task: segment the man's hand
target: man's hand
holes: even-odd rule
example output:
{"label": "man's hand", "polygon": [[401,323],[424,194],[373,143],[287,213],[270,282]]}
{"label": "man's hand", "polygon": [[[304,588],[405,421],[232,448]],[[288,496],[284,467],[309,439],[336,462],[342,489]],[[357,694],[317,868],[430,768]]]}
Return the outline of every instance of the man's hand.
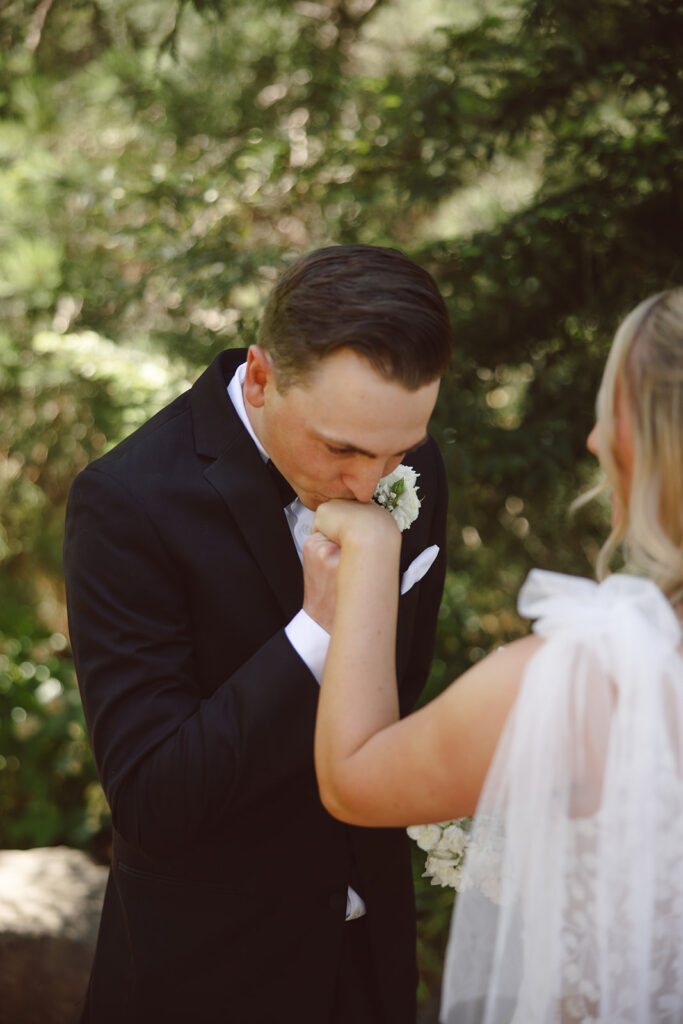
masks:
{"label": "man's hand", "polygon": [[335,543],[330,541],[321,532],[313,532],[303,546],[304,595],[303,610],[327,632],[331,634],[336,604],[336,586],[340,549]]}

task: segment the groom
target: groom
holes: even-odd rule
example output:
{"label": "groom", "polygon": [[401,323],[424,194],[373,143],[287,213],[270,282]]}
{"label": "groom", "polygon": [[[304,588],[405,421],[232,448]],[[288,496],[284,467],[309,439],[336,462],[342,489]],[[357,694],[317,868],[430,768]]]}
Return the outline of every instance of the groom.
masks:
{"label": "groom", "polygon": [[404,830],[352,828],[329,817],[318,799],[312,753],[317,695],[334,608],[334,592],[303,593],[302,558],[315,507],[330,497],[369,502],[378,480],[404,460],[419,473],[421,512],[403,538],[397,660],[403,712],[412,707],[428,675],[444,576],[446,487],[442,461],[426,430],[452,344],[446,306],[430,276],[397,250],[368,246],[335,246],[313,252],[294,263],[279,281],[265,311],[257,346],[222,352],[188,391],[74,480],[67,511],[65,566],[71,639],[89,733],[114,824],[112,864],[83,1021],[93,1024],[265,1024],[292,1019],[301,1024],[414,1024],[416,1008],[415,927],[409,853]]}

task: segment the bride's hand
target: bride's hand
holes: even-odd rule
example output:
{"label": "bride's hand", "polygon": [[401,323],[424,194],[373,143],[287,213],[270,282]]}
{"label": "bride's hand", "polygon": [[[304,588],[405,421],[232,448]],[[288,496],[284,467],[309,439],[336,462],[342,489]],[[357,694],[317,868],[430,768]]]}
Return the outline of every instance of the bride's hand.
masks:
{"label": "bride's hand", "polygon": [[347,567],[355,580],[359,571],[372,572],[377,565],[391,566],[398,558],[400,547],[400,531],[389,513],[374,503],[362,504],[354,501],[332,500],[319,506],[313,524],[313,532],[303,547],[304,591],[304,611],[324,628],[331,633],[338,596],[337,588],[340,557],[351,558],[351,563]]}
{"label": "bride's hand", "polygon": [[363,503],[345,500],[332,500],[319,506],[316,512],[313,528],[342,548],[349,544],[372,547],[393,548],[400,546],[400,532],[397,525],[388,511],[373,502]]}

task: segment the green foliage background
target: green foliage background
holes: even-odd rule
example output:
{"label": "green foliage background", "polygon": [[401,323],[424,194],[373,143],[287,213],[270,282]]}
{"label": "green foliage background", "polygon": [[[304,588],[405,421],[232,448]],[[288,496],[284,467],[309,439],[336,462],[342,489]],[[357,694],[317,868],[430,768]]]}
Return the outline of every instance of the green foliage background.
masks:
{"label": "green foliage background", "polygon": [[[435,274],[451,309],[457,351],[442,390],[433,426],[446,458],[451,488],[448,573],[430,695],[492,647],[525,629],[515,614],[516,590],[531,565],[587,574],[606,524],[599,507],[567,521],[567,504],[595,475],[584,450],[601,366],[617,321],[642,297],[681,281],[683,80],[675,43],[682,33],[680,3],[669,0],[339,0],[178,0],[9,0],[0,19],[0,846],[24,846],[68,842],[107,855],[107,814],[88,751],[68,647],[60,564],[64,503],[73,474],[185,387],[221,348],[250,343],[273,280],[293,257],[320,244],[357,241],[400,246]],[[450,897],[420,886],[423,996],[435,990]]]}

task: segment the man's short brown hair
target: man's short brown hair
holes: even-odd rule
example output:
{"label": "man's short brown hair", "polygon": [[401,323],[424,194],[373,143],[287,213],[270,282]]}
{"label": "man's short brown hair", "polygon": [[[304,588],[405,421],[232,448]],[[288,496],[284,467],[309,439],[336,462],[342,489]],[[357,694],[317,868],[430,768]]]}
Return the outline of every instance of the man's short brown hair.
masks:
{"label": "man's short brown hair", "polygon": [[257,341],[272,357],[279,387],[287,387],[304,377],[316,362],[338,349],[349,348],[363,356],[385,377],[413,390],[441,377],[448,366],[452,347],[452,333],[447,309],[436,284],[430,274],[397,249],[366,245],[336,245],[311,252],[293,263],[279,280],[266,306]]}

